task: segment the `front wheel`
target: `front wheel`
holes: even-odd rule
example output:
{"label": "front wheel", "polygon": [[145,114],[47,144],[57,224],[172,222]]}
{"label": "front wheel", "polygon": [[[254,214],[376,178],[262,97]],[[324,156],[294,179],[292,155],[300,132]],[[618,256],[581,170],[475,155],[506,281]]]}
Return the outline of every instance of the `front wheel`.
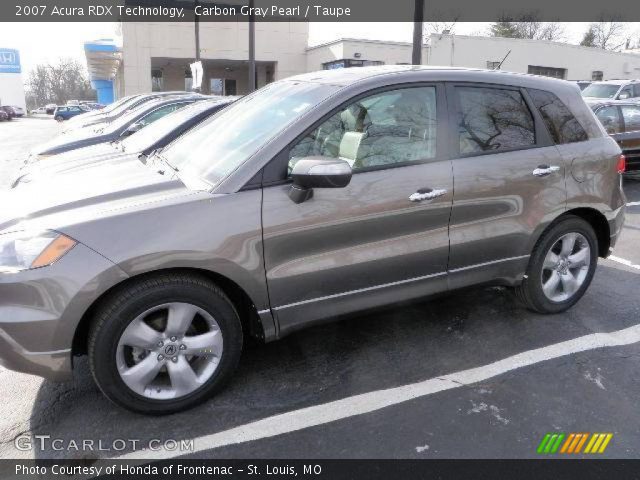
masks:
{"label": "front wheel", "polygon": [[64,118],[63,117],[58,115],[54,117],[55,120],[60,123],[64,121]]}
{"label": "front wheel", "polygon": [[242,349],[242,327],[234,306],[220,289],[207,278],[182,274],[170,274],[142,280],[117,291],[98,311],[90,332],[88,351],[91,370],[96,383],[105,395],[115,403],[135,412],[156,415],[172,413],[187,409],[207,399],[231,377],[238,363]]}
{"label": "front wheel", "polygon": [[516,288],[516,293],[520,299],[529,309],[541,313],[557,313],[565,311],[576,303],[584,294],[591,282],[597,265],[598,251],[597,237],[591,225],[581,218],[574,216],[567,216],[559,221],[543,234],[533,251],[523,283]]}

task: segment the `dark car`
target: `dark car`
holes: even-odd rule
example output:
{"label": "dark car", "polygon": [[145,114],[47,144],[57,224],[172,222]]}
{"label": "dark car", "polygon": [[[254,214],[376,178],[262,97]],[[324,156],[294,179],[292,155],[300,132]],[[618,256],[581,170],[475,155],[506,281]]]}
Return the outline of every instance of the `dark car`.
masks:
{"label": "dark car", "polygon": [[145,103],[125,115],[110,123],[103,123],[80,129],[57,137],[51,141],[38,147],[31,153],[30,160],[37,160],[49,156],[89,146],[123,139],[168,114],[196,101],[203,100],[208,97],[200,95],[188,97],[184,96],[172,97]]}
{"label": "dark car", "polygon": [[17,114],[13,107],[9,106],[0,106],[0,110],[4,111],[6,114],[8,118],[6,119],[11,120],[17,117]]}
{"label": "dark car", "polygon": [[2,109],[0,109],[0,121],[6,121],[10,119],[8,114]]}
{"label": "dark car", "polygon": [[621,102],[604,102],[590,105],[597,117],[603,125],[608,134],[619,144],[626,158],[626,172],[634,171],[635,172],[640,171],[640,104]]}
{"label": "dark car", "polygon": [[59,122],[63,121],[68,120],[73,117],[83,114],[89,111],[87,108],[81,106],[75,105],[65,105],[63,106],[57,106],[53,114],[55,120]]}
{"label": "dark car", "polygon": [[193,96],[193,92],[184,92],[179,91],[175,92],[156,92],[149,94],[134,95],[116,102],[117,106],[110,106],[100,110],[96,110],[84,115],[69,123],[64,130],[64,132],[93,125],[100,123],[110,123],[147,102],[168,97],[183,96]]}
{"label": "dark car", "polygon": [[217,112],[237,99],[237,97],[224,97],[214,100],[197,102],[167,115],[148,127],[122,140],[103,143],[70,151],[50,157],[45,160],[27,164],[20,171],[16,179],[12,183],[12,188],[25,183],[50,175],[82,168],[86,165],[109,161],[145,159],[154,152],[162,148],[191,128]]}

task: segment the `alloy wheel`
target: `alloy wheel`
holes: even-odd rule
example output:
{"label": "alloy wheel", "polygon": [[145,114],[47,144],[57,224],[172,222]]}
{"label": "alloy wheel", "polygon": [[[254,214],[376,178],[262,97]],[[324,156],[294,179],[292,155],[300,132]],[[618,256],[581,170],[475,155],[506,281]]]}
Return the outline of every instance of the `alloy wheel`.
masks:
{"label": "alloy wheel", "polygon": [[570,232],[560,237],[552,246],[547,253],[544,260],[541,277],[542,289],[546,297],[553,302],[562,302],[571,299],[580,289],[587,278],[591,261],[591,249],[588,241],[582,233]]}

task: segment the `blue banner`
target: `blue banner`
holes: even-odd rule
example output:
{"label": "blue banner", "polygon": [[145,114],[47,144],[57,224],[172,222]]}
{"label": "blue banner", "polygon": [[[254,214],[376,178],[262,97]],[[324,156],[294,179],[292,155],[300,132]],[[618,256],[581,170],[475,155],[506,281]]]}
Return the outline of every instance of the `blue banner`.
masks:
{"label": "blue banner", "polygon": [[21,73],[20,59],[18,51],[13,49],[6,49],[0,48],[0,73]]}

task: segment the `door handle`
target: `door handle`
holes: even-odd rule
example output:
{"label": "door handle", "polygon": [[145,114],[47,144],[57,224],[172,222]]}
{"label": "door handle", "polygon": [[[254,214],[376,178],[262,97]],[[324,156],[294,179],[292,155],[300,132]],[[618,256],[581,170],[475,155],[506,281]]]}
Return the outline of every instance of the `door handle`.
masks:
{"label": "door handle", "polygon": [[560,170],[560,166],[555,166],[541,165],[532,171],[534,172],[532,172],[534,176],[542,177],[558,171]]}
{"label": "door handle", "polygon": [[410,195],[409,200],[413,202],[420,202],[426,200],[431,200],[444,195],[447,193],[447,189],[432,189],[426,188],[428,189],[420,189],[416,192]]}

